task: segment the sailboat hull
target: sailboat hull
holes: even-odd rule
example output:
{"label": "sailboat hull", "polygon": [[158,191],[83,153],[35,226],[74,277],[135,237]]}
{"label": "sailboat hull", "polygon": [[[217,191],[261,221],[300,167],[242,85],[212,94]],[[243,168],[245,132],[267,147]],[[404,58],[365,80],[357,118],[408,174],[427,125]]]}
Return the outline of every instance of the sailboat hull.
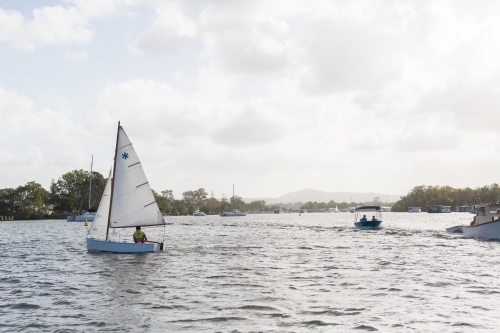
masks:
{"label": "sailboat hull", "polygon": [[137,243],[123,242],[107,241],[99,239],[88,238],[86,239],[87,245],[87,249],[90,251],[113,252],[114,253],[135,253],[156,252],[160,250],[160,243]]}

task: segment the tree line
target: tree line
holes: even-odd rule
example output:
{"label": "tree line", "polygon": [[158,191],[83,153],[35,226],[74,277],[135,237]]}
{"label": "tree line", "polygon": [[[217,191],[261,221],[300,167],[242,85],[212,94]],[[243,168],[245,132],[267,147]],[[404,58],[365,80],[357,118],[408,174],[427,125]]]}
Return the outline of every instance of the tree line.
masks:
{"label": "tree line", "polygon": [[[8,188],[0,189],[0,216],[12,216],[16,219],[64,218],[68,215],[79,215],[88,211],[92,212],[97,210],[107,179],[98,172],[93,172],[92,177],[89,172],[81,169],[71,171],[64,174],[56,180],[52,180],[48,191],[39,183],[32,181],[16,188]],[[229,198],[225,196],[219,199],[215,198],[214,193],[208,194],[204,188],[187,191],[182,194],[182,198],[175,198],[171,189],[158,192],[152,190],[156,200],[163,214],[168,215],[190,215],[199,210],[209,214],[217,214],[234,209],[238,209],[243,212],[252,211],[267,211],[286,208],[279,205],[267,205],[265,201],[259,200],[246,204],[239,195]],[[90,195],[90,208],[89,204],[89,190],[91,178],[92,178],[92,191]]]}
{"label": "tree line", "polygon": [[423,185],[414,187],[406,196],[402,196],[400,200],[392,207],[392,211],[397,212],[406,212],[409,207],[421,207],[423,211],[430,205],[442,205],[451,206],[452,211],[457,206],[496,202],[500,200],[500,186],[495,183],[493,184],[475,188],[455,188],[448,186],[429,186]]}
{"label": "tree line", "polygon": [[[79,215],[89,210],[89,194],[90,172],[83,170],[74,170],[64,174],[56,180],[52,180],[49,190],[44,189],[42,185],[34,181],[18,187],[0,189],[0,216],[12,216],[16,219],[33,219],[65,217],[67,215]],[[256,200],[246,204],[240,196],[215,198],[213,191],[210,195],[202,188],[184,192],[181,198],[175,198],[172,190],[152,191],[163,214],[168,215],[190,215],[199,210],[209,214],[217,214],[234,209],[238,209],[243,212],[256,212],[280,210],[305,209],[312,211],[320,211],[324,209],[339,207],[339,209],[363,205],[391,205],[376,201],[364,203],[346,202],[337,203],[333,200],[327,203],[310,202],[284,203],[269,205],[263,200]],[[475,188],[453,188],[449,186],[416,186],[391,207],[393,212],[406,212],[409,206],[426,207],[433,204],[440,205],[457,206],[500,201],[500,185],[496,184]],[[98,172],[92,172],[92,189],[90,205],[90,211],[96,211],[98,207],[107,179]]]}

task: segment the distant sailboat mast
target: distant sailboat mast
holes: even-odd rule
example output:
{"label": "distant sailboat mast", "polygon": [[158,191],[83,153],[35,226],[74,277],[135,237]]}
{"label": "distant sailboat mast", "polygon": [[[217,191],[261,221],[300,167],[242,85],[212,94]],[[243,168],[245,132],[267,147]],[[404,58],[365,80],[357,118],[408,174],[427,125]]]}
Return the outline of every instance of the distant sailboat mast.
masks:
{"label": "distant sailboat mast", "polygon": [[93,160],[93,154],[92,156],[90,170],[90,179],[89,196],[89,206],[88,210],[90,213],[91,205],[91,196],[92,184],[92,180],[93,172],[92,174]]}
{"label": "distant sailboat mast", "polygon": [[113,194],[115,185],[115,175],[117,159],[118,142],[120,126],[120,120],[118,123],[117,135],[115,151],[114,160],[113,174],[111,190],[110,201],[108,217],[108,220],[106,234],[106,241],[108,240],[109,234],[110,223],[112,207],[113,198]]}

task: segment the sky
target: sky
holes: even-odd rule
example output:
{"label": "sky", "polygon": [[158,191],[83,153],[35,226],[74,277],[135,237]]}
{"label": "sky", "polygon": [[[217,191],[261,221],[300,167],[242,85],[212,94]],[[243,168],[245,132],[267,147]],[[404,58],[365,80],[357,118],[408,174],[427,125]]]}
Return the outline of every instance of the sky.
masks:
{"label": "sky", "polygon": [[89,169],[92,154],[95,170],[106,176],[112,166],[118,120],[132,140],[152,188],[159,192],[170,188],[178,198],[185,191],[203,188],[219,197],[231,195],[233,183],[237,194],[243,197],[275,197],[307,187],[329,192],[342,191],[405,194],[416,185],[481,186],[499,182],[500,152],[500,1],[362,1],[312,1],[280,0],[270,1],[62,0],[0,0],[0,188],[15,187],[35,180],[48,189],[52,180],[73,169]]}

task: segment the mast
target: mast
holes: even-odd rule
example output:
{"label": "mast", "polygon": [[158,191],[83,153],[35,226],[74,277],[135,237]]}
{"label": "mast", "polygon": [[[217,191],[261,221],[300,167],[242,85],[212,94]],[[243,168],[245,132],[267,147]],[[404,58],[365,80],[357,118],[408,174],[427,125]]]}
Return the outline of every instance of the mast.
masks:
{"label": "mast", "polygon": [[89,196],[89,207],[88,212],[90,212],[91,206],[91,197],[92,181],[92,174],[93,158],[93,154],[91,159],[90,174],[90,179]]}
{"label": "mast", "polygon": [[118,123],[117,135],[116,144],[115,150],[114,159],[113,173],[111,190],[110,201],[108,217],[108,220],[106,234],[106,241],[108,240],[110,224],[112,205],[115,180],[115,174],[117,158],[118,141],[119,137],[120,121]]}

